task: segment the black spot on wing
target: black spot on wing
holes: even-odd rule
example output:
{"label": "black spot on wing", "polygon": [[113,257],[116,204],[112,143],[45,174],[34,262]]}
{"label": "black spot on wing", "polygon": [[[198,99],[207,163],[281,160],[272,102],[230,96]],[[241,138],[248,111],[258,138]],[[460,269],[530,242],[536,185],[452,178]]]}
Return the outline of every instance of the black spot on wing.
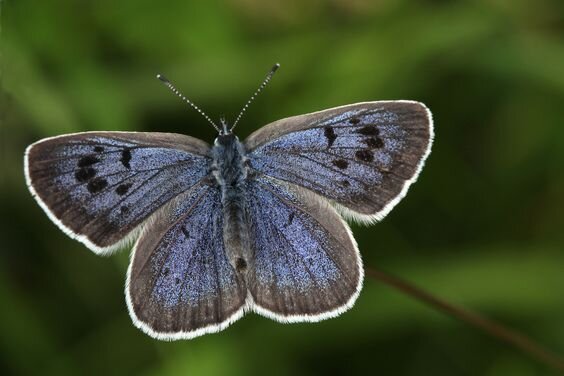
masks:
{"label": "black spot on wing", "polygon": [[332,164],[341,169],[346,169],[348,166],[348,162],[345,160],[341,159],[337,159],[332,161]]}
{"label": "black spot on wing", "polygon": [[328,143],[328,148],[330,148],[333,144],[337,137],[337,136],[335,133],[333,128],[329,126],[326,126],[324,129],[324,134],[327,139]]}
{"label": "black spot on wing", "polygon": [[129,212],[129,208],[126,206],[124,205],[120,207],[120,210],[121,214],[127,214]]}
{"label": "black spot on wing", "polygon": [[355,153],[355,157],[360,160],[366,162],[372,162],[374,158],[374,157],[373,153],[369,150],[360,150]]}
{"label": "black spot on wing", "polygon": [[356,117],[352,117],[354,118],[349,119],[349,123],[354,125],[359,123],[360,121],[360,119]]}
{"label": "black spot on wing", "polygon": [[81,158],[80,158],[77,164],[78,167],[85,167],[90,166],[100,161],[96,156],[92,155],[88,155]]}
{"label": "black spot on wing", "polygon": [[289,214],[287,226],[291,225],[294,219],[295,215],[294,211]]}
{"label": "black spot on wing", "polygon": [[104,151],[104,148],[100,146],[96,146],[95,148],[94,146],[94,151],[98,153],[100,153]]}
{"label": "black spot on wing", "polygon": [[131,183],[126,183],[118,186],[115,191],[116,191],[117,194],[121,196],[122,195],[126,194],[132,185]]}
{"label": "black spot on wing", "polygon": [[81,183],[84,183],[91,179],[96,175],[96,171],[94,168],[88,167],[83,167],[76,171],[75,176],[76,180]]}
{"label": "black spot on wing", "polygon": [[88,191],[93,194],[101,191],[105,188],[107,187],[108,183],[106,179],[102,178],[99,178],[101,177],[90,180],[87,186]]}
{"label": "black spot on wing", "polygon": [[164,268],[163,273],[163,274],[165,277],[169,275],[170,274],[170,270],[167,266],[167,268]]}
{"label": "black spot on wing", "polygon": [[121,154],[121,158],[120,160],[124,167],[126,167],[127,169],[131,169],[130,162],[132,158],[132,157],[130,149],[124,149]]}
{"label": "black spot on wing", "polygon": [[363,140],[366,145],[371,148],[380,148],[384,146],[383,140],[378,137],[371,137]]}
{"label": "black spot on wing", "polygon": [[183,226],[182,225],[181,230],[182,232],[186,238],[189,238],[189,233],[187,229]]}
{"label": "black spot on wing", "polygon": [[368,136],[377,136],[379,135],[379,131],[375,126],[371,125],[367,125],[357,130],[357,133]]}
{"label": "black spot on wing", "polygon": [[350,186],[350,182],[347,180],[344,180],[340,181],[340,182],[343,187],[348,187]]}

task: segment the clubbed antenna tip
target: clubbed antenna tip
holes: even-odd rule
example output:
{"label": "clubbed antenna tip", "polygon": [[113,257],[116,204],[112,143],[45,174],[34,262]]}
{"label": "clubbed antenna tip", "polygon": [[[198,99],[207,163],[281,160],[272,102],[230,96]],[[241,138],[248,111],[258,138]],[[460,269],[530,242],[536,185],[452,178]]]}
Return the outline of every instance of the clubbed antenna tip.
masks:
{"label": "clubbed antenna tip", "polygon": [[170,81],[164,76],[160,74],[157,74],[156,77],[161,81],[166,84],[170,84]]}

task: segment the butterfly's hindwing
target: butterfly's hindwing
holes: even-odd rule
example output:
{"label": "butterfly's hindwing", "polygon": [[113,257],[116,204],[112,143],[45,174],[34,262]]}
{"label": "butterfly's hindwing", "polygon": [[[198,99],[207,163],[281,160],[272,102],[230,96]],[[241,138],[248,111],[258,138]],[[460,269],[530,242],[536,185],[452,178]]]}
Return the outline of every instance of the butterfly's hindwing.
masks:
{"label": "butterfly's hindwing", "polygon": [[248,274],[248,287],[254,302],[254,308],[257,312],[278,320],[287,322],[306,321],[315,321],[337,315],[351,306],[358,295],[362,281],[362,265],[355,243],[346,224],[340,218],[336,211],[311,193],[275,180],[260,177],[249,183],[249,205],[254,258]]}
{"label": "butterfly's hindwing", "polygon": [[407,101],[390,101],[361,103],[280,120],[264,127],[252,134],[246,141],[251,167],[259,172],[309,189],[333,201],[355,215],[357,219],[366,220],[381,219],[405,193],[409,185],[415,180],[429,151],[432,140],[432,122],[430,113],[422,103]]}
{"label": "butterfly's hindwing", "polygon": [[242,315],[247,293],[244,280],[234,271],[227,258],[222,236],[223,226],[223,215],[221,209],[220,193],[217,188],[201,185],[175,200],[178,206],[158,215],[158,220],[148,227],[136,245],[128,273],[128,280],[126,293],[130,312],[136,325],[152,336],[163,339],[191,338],[203,334],[221,330]]}
{"label": "butterfly's hindwing", "polygon": [[88,132],[42,140],[30,146],[26,152],[26,177],[31,191],[50,217],[68,234],[82,241],[97,253],[113,250],[118,242],[122,240],[159,208],[179,194],[187,190],[206,176],[209,162],[208,146],[203,142],[188,136],[158,133]]}

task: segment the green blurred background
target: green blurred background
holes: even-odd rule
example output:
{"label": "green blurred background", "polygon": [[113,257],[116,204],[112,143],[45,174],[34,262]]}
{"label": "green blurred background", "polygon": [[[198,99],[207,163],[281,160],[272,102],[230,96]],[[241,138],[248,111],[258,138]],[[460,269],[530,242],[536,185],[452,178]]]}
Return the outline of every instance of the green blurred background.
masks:
{"label": "green blurred background", "polygon": [[2,145],[0,288],[0,368],[3,374],[280,375],[324,374],[335,373],[399,375],[512,375],[551,374],[548,369],[511,348],[369,278],[354,308],[340,317],[316,324],[283,325],[250,313],[224,332],[182,342],[157,342],[132,326],[122,294],[129,251],[107,258],[98,257],[57,229],[34,201],[25,186],[22,163],[25,146],[41,138],[77,131],[102,130],[183,132],[211,142],[216,134],[203,118],[178,100],[154,76],[161,71],[211,116],[233,119],[273,63],[280,62],[281,69],[238,126],[240,138],[275,119],[355,102],[384,99],[410,99],[424,101],[434,113],[436,133],[435,145],[421,176],[403,202],[381,223],[370,227],[352,226],[366,264],[391,271],[442,297],[481,312],[526,333],[557,352],[564,353],[564,1],[485,0],[469,2],[385,0],[282,1],[241,0],[196,2],[184,1],[44,1],[1,1]]}

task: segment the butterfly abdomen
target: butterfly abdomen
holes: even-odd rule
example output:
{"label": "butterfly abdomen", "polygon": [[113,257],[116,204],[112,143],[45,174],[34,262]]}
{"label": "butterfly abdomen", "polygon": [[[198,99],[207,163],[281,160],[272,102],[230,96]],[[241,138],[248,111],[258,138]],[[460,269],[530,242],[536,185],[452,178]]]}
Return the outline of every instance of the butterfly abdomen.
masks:
{"label": "butterfly abdomen", "polygon": [[212,168],[213,174],[220,189],[223,211],[223,238],[228,258],[233,268],[239,272],[243,273],[247,270],[247,266],[250,259],[250,240],[247,217],[245,183],[247,176],[247,168],[244,162],[246,157],[244,147],[237,137],[232,134],[218,136],[212,150],[213,161]]}

